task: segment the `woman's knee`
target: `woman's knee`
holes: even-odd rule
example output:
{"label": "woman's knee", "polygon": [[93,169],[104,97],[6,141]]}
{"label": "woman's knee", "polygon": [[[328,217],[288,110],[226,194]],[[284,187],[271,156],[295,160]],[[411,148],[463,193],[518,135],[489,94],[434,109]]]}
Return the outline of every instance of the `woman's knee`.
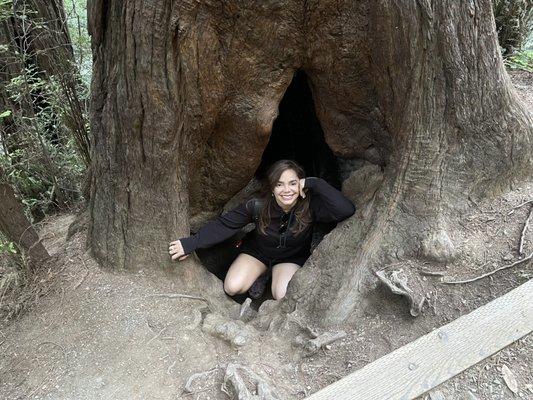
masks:
{"label": "woman's knee", "polygon": [[272,285],[271,289],[274,300],[279,300],[285,297],[289,283],[296,272],[300,267],[296,264],[292,263],[281,263],[274,266],[273,273]]}
{"label": "woman's knee", "polygon": [[224,290],[228,295],[232,296],[243,293],[246,291],[243,284],[240,280],[236,279],[226,279],[224,282]]}
{"label": "woman's knee", "polygon": [[285,297],[287,289],[287,285],[279,284],[273,284],[271,288],[273,298],[276,300],[280,300]]}

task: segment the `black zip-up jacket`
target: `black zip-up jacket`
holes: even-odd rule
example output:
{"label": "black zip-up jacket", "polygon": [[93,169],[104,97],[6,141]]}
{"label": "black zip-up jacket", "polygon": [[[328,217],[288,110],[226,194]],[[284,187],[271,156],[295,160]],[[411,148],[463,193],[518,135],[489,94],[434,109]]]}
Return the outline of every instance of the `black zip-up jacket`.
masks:
{"label": "black zip-up jacket", "polygon": [[[282,259],[309,253],[312,236],[312,224],[296,236],[288,228],[280,233],[280,228],[283,218],[286,222],[288,216],[275,201],[271,214],[271,221],[266,230],[266,235],[261,234],[256,227],[247,237],[248,245],[254,248],[267,257],[274,259]],[[207,223],[194,235],[180,239],[185,254],[189,254],[199,248],[208,248],[231,237],[249,223],[254,222],[254,201],[249,201],[241,204],[232,210]],[[353,215],[355,211],[355,205],[339,191],[320,178],[308,176],[305,180],[304,188],[308,189],[307,194],[310,198],[310,205],[313,222],[339,222]]]}

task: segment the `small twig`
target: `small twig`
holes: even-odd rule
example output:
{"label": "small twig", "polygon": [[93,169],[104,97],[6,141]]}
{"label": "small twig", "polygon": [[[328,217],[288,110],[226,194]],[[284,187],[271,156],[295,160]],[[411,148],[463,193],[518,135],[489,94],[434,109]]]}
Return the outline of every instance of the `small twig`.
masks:
{"label": "small twig", "polygon": [[85,262],[79,255],[78,257],[82,262],[85,269],[86,269],[86,273],[85,274],[82,278],[76,285],[73,289],[77,289],[83,282],[89,274],[89,270],[86,266]]}
{"label": "small twig", "polygon": [[471,279],[459,281],[442,281],[442,283],[449,284],[460,284],[473,282],[492,275],[497,272],[506,269],[510,268],[517,265],[525,262],[533,258],[533,251],[529,256],[523,259],[517,261],[509,265],[504,266],[492,271],[477,277]]}
{"label": "small twig", "polygon": [[205,298],[198,296],[189,295],[185,294],[169,293],[162,293],[158,294],[153,294],[144,296],[145,298],[148,297],[172,298],[183,298],[199,300],[203,301],[208,302]]}
{"label": "small twig", "polygon": [[169,375],[171,374],[174,367],[177,362],[176,359],[167,369],[167,374]]}
{"label": "small twig", "polygon": [[163,332],[164,331],[166,330],[168,326],[162,329],[145,344],[147,345],[151,343],[151,342],[160,336]]}
{"label": "small twig", "polygon": [[533,206],[532,206],[528,217],[525,223],[521,234],[519,248],[519,254],[522,255],[523,255],[524,238],[528,228],[533,215]]}
{"label": "small twig", "polygon": [[326,332],[314,339],[309,340],[304,344],[304,348],[309,355],[315,353],[319,350],[324,348],[325,346],[345,337],[346,337],[346,333],[342,330],[337,332]]}
{"label": "small twig", "polygon": [[512,209],[508,214],[509,215],[513,214],[515,210],[522,207],[527,204],[532,203],[533,203],[533,199],[529,199],[531,200],[528,200],[520,204]]}
{"label": "small twig", "polygon": [[439,277],[445,276],[446,272],[444,271],[433,271],[423,270],[419,270],[419,272],[421,275],[432,276],[441,276]]}
{"label": "small twig", "polygon": [[38,350],[42,345],[49,344],[53,345],[61,349],[64,355],[66,355],[66,353],[63,347],[60,345],[54,342],[50,341],[46,341],[41,343],[37,346]]}

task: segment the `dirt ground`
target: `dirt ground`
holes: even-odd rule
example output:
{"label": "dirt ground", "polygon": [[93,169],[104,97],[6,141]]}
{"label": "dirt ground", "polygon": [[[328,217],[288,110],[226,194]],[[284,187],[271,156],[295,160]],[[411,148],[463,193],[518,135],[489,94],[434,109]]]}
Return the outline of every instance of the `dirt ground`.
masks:
{"label": "dirt ground", "polygon": [[[266,333],[254,333],[248,345],[237,348],[204,332],[200,327],[207,308],[202,300],[154,296],[178,292],[177,285],[166,272],[148,269],[134,273],[114,272],[98,267],[85,247],[85,232],[81,231],[66,242],[67,228],[74,219],[74,215],[56,215],[48,218],[41,231],[43,242],[55,260],[40,276],[43,285],[50,285],[50,292],[36,299],[30,310],[16,319],[0,324],[0,399],[228,399],[222,388],[227,365],[237,362],[257,374],[274,388],[282,399],[301,399],[386,354],[502,295],[533,277],[533,262],[524,263],[472,283],[449,285],[442,283],[442,279],[459,280],[478,276],[519,259],[517,250],[522,230],[533,204],[519,205],[533,198],[533,181],[514,186],[502,196],[477,205],[450,236],[458,247],[458,262],[442,267],[411,260],[405,262],[417,270],[440,272],[445,276],[424,276],[427,304],[419,318],[410,316],[406,299],[394,295],[381,285],[369,299],[362,312],[352,315],[341,327],[348,335],[309,357],[302,357],[299,351],[291,347],[292,338],[271,337]],[[530,334],[439,386],[418,399],[533,399],[533,336]],[[533,111],[533,74],[520,71],[510,73],[519,94]],[[518,389],[515,395],[502,378],[507,368],[516,379]],[[533,253],[533,228],[525,236],[525,254]],[[206,373],[191,381],[191,394],[183,389],[189,378],[200,371]]]}

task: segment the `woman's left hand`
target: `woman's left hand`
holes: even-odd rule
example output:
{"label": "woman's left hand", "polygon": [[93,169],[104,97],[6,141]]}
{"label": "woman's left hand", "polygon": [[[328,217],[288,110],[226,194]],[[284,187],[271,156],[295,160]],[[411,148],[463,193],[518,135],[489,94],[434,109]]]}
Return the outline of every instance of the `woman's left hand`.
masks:
{"label": "woman's left hand", "polygon": [[299,193],[302,198],[305,198],[306,196],[305,192],[303,190],[305,186],[305,177],[304,179],[300,179],[299,184]]}

